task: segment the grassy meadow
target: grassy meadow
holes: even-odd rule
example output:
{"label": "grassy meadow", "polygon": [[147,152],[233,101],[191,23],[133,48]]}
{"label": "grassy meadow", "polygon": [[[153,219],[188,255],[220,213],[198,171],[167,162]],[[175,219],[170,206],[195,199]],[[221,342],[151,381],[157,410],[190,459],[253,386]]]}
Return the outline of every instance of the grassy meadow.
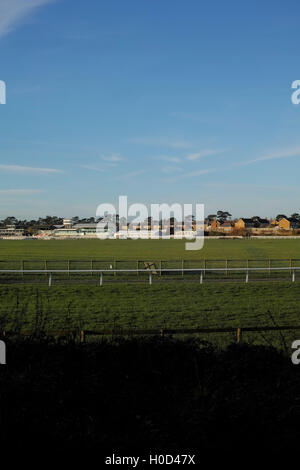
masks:
{"label": "grassy meadow", "polygon": [[[59,284],[48,287],[45,280],[45,285],[25,284],[0,284],[0,327],[10,330],[24,331],[36,328],[48,330],[69,328],[96,329],[119,327],[130,328],[231,327],[289,325],[300,325],[300,283],[288,281],[239,283],[208,282],[202,285],[195,281],[180,283],[156,282],[151,286],[146,283],[105,283],[101,289],[98,285],[63,285]],[[207,240],[203,249],[199,251],[185,251],[184,241],[168,240],[139,241],[125,240],[101,240],[0,241],[0,261],[28,261],[99,260],[165,260],[169,261],[183,259],[194,261],[221,259],[246,259],[251,260],[300,258],[300,239],[298,240]],[[276,333],[266,335],[249,333],[246,340],[257,342],[274,341],[279,346],[283,339]],[[291,335],[296,339],[297,331]]]}
{"label": "grassy meadow", "polygon": [[251,239],[236,239],[212,240],[206,239],[202,250],[185,250],[185,240],[100,240],[96,239],[84,240],[30,240],[20,241],[0,240],[0,260],[65,260],[69,259],[80,260],[96,259],[101,260],[135,260],[139,259],[150,260],[175,260],[182,259],[191,260],[236,258],[243,259],[260,259],[277,258],[281,259],[300,258],[300,236],[299,239],[259,240]]}

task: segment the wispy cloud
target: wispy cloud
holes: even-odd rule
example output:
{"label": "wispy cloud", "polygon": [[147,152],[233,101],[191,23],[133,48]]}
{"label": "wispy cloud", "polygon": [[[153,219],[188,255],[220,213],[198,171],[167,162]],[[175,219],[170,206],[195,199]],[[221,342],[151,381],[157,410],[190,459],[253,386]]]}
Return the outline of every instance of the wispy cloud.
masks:
{"label": "wispy cloud", "polygon": [[[211,168],[195,170],[196,171],[186,172],[175,176],[171,178],[165,179],[162,181],[169,182],[175,182],[182,179],[187,178],[191,178],[217,172],[226,171],[235,168],[262,162],[265,161],[270,161],[275,159],[279,159],[296,157],[300,157],[300,147],[295,147],[289,149],[277,151],[249,160],[235,163],[226,166]],[[195,157],[194,160],[198,160]]]}
{"label": "wispy cloud", "polygon": [[29,195],[39,193],[43,191],[36,189],[1,189],[0,191],[0,195],[14,196],[18,196]]}
{"label": "wispy cloud", "polygon": [[134,178],[143,174],[146,173],[146,170],[138,170],[130,172],[115,176],[113,179],[114,180],[129,179]]}
{"label": "wispy cloud", "polygon": [[188,178],[192,177],[199,176],[220,171],[220,168],[214,168],[212,169],[204,169],[198,170],[191,172],[189,172],[184,174],[183,177],[188,177]]}
{"label": "wispy cloud", "polygon": [[242,183],[230,182],[218,181],[209,182],[203,183],[203,187],[215,189],[226,189],[227,191],[231,190],[235,191],[236,190],[251,189],[260,190],[264,192],[271,190],[273,190],[277,192],[280,191],[290,192],[291,191],[299,193],[300,187],[298,186],[285,185],[275,184],[268,184],[248,183],[240,182]]}
{"label": "wispy cloud", "polygon": [[47,168],[41,168],[24,166],[16,165],[7,165],[1,164],[0,166],[0,170],[4,171],[20,173],[44,174],[53,174],[62,173],[62,171],[57,169]]}
{"label": "wispy cloud", "polygon": [[87,169],[93,171],[100,172],[104,172],[106,171],[102,168],[97,166],[91,165],[80,165],[81,168]]}
{"label": "wispy cloud", "polygon": [[253,159],[247,161],[241,162],[237,165],[247,165],[259,162],[270,160],[288,158],[300,156],[300,147],[296,147],[292,148],[278,151],[275,151],[266,155]]}
{"label": "wispy cloud", "polygon": [[194,171],[190,172],[182,173],[179,175],[169,178],[163,179],[164,182],[175,183],[173,182],[187,178],[191,178],[199,176],[202,176],[211,173],[217,172],[221,170],[221,168],[210,168],[208,169],[201,169]]}
{"label": "wispy cloud", "polygon": [[171,139],[149,138],[133,138],[128,140],[129,143],[142,145],[151,146],[165,147],[179,149],[186,149],[194,147],[194,145],[190,142],[183,140]]}
{"label": "wispy cloud", "polygon": [[108,162],[119,162],[124,160],[124,158],[120,155],[122,154],[113,153],[110,155],[105,155],[101,157],[102,160]]}
{"label": "wispy cloud", "polygon": [[177,163],[181,162],[181,159],[179,157],[175,157],[164,155],[163,155],[159,157],[159,159],[172,163]]}
{"label": "wispy cloud", "polygon": [[22,22],[32,11],[38,7],[51,3],[56,0],[1,0],[0,5],[0,37],[5,35],[9,33],[16,28],[16,26]]}
{"label": "wispy cloud", "polygon": [[168,174],[177,173],[182,171],[182,168],[173,166],[166,166],[162,168],[162,172]]}
{"label": "wispy cloud", "polygon": [[186,158],[191,161],[194,161],[208,156],[212,156],[217,155],[223,152],[225,150],[211,149],[204,149],[196,153],[189,154]]}

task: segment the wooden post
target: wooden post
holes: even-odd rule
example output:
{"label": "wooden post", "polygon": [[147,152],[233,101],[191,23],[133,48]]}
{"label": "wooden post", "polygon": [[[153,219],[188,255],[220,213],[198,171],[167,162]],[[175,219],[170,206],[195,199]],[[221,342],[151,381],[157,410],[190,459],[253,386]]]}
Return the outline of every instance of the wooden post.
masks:
{"label": "wooden post", "polygon": [[49,276],[49,280],[48,285],[50,288],[52,285],[52,273],[50,272]]}
{"label": "wooden post", "polygon": [[237,343],[240,343],[241,341],[242,334],[242,330],[239,326],[239,328],[237,328]]}
{"label": "wooden post", "polygon": [[295,270],[293,270],[292,273],[292,282],[295,282]]}
{"label": "wooden post", "polygon": [[200,284],[204,283],[203,282],[203,271],[201,271],[200,278]]}
{"label": "wooden post", "polygon": [[150,270],[149,277],[149,284],[152,285],[152,273]]}
{"label": "wooden post", "polygon": [[101,271],[100,276],[100,281],[99,284],[101,288],[103,285],[103,274]]}
{"label": "wooden post", "polygon": [[80,333],[80,342],[83,343],[85,342],[85,334],[84,330],[81,330]]}

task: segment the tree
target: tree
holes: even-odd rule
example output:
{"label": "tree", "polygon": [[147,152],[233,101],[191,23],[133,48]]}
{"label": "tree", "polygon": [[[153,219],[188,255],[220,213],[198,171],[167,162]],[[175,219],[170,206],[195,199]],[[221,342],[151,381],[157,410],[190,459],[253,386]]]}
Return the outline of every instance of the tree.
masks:
{"label": "tree", "polygon": [[217,210],[217,220],[222,223],[224,223],[230,216],[231,218],[231,214],[227,211],[223,211],[219,210],[218,212]]}
{"label": "tree", "polygon": [[279,221],[284,218],[288,219],[287,218],[287,216],[283,214],[279,214],[276,216],[276,220]]}

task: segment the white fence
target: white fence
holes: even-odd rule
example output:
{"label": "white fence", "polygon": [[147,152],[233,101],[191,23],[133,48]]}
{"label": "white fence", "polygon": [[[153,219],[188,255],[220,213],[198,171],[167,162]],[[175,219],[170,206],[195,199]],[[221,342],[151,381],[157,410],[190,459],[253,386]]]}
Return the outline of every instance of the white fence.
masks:
{"label": "white fence", "polygon": [[[48,275],[48,285],[51,286],[53,279],[53,274],[88,274],[92,275],[94,274],[99,276],[99,285],[102,286],[104,281],[105,274],[122,274],[126,273],[130,274],[147,273],[149,276],[149,284],[152,285],[153,281],[153,275],[158,273],[155,268],[151,269],[72,269],[68,270],[64,269],[46,269],[42,270],[30,269],[20,269],[0,270],[0,274],[37,274]],[[245,273],[245,282],[249,283],[249,276],[251,272],[265,272],[270,274],[272,272],[290,272],[290,281],[295,282],[296,278],[296,272],[300,270],[300,267],[291,267],[261,267],[213,268],[198,268],[170,269],[163,269],[163,273],[193,274],[198,275],[200,284],[204,282],[205,275],[209,272],[224,272],[227,274],[231,272],[240,273]],[[172,281],[177,280],[172,277]],[[233,281],[238,279],[229,279]],[[268,278],[264,278],[264,280],[268,280]]]}

